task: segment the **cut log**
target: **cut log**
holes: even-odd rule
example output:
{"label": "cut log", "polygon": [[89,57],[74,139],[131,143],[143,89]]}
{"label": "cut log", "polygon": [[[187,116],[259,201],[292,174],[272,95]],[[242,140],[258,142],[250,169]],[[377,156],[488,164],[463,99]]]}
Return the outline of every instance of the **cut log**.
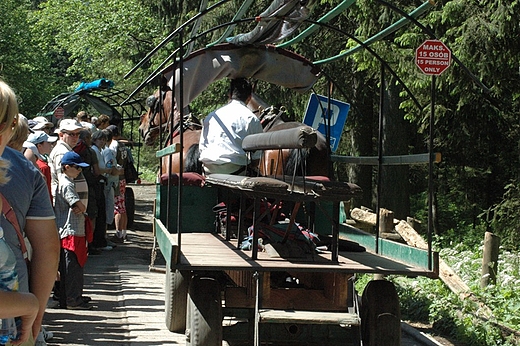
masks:
{"label": "cut log", "polygon": [[357,222],[365,223],[375,227],[376,224],[376,215],[372,211],[360,209],[361,208],[353,208],[351,212],[351,218]]}
{"label": "cut log", "polygon": [[[399,221],[393,218],[394,213],[388,209],[380,208],[379,230],[380,228],[379,234],[381,238],[400,242],[404,242],[400,235],[395,232],[394,225]],[[355,227],[372,234],[375,232],[374,226],[376,225],[376,217],[374,212],[366,208],[354,208],[351,212],[351,218],[356,222]]]}

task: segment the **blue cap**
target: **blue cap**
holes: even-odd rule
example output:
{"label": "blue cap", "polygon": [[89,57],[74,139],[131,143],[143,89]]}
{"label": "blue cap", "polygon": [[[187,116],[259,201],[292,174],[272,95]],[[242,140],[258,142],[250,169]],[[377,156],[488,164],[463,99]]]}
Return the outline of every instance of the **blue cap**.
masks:
{"label": "blue cap", "polygon": [[81,157],[75,152],[71,151],[65,153],[62,158],[61,161],[61,165],[76,165],[85,168],[90,166],[86,163],[82,161]]}

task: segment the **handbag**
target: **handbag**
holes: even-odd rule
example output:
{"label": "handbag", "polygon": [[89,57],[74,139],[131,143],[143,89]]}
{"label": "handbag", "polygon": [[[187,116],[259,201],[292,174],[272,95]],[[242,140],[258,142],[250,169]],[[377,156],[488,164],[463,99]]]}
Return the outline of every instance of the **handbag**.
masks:
{"label": "handbag", "polygon": [[125,166],[124,171],[124,172],[126,183],[133,183],[137,181],[138,179],[138,173],[132,161],[128,160]]}
{"label": "handbag", "polygon": [[27,265],[29,266],[32,252],[32,248],[29,239],[23,235],[15,213],[13,209],[5,197],[0,193],[2,200],[2,212],[5,218],[13,227],[16,231],[22,253]]}

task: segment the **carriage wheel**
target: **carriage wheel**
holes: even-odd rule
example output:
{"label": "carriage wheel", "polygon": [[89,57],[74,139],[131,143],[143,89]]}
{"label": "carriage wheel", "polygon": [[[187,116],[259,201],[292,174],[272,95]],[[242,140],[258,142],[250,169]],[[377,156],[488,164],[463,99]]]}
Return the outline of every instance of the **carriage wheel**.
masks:
{"label": "carriage wheel", "polygon": [[221,294],[218,281],[212,278],[202,277],[194,277],[191,281],[189,290],[188,301],[188,314],[187,318],[188,328],[186,332],[187,338],[186,346],[218,346],[222,345],[222,315]]}
{"label": "carriage wheel", "polygon": [[135,198],[134,193],[132,188],[128,187],[126,187],[125,194],[125,204],[127,215],[127,227],[129,228],[133,226],[135,215]]}
{"label": "carriage wheel", "polygon": [[165,291],[165,322],[169,331],[179,333],[184,333],[186,328],[187,302],[188,288],[190,275],[190,271],[183,271],[173,270],[167,265]]}
{"label": "carriage wheel", "polygon": [[385,280],[373,280],[368,283],[364,290],[362,295],[361,316],[361,330],[363,345],[374,346],[378,346],[382,345],[389,346],[399,346],[401,342],[400,309],[398,296],[395,287],[392,282]]}

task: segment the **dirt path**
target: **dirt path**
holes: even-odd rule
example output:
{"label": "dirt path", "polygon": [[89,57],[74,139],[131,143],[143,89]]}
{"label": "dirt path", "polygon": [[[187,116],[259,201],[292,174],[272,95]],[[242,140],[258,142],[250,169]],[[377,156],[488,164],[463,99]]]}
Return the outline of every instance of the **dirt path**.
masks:
{"label": "dirt path", "polygon": [[[149,271],[151,249],[153,245],[152,223],[153,211],[153,200],[155,196],[155,185],[132,185],[136,199],[136,210],[135,221],[128,235],[128,242],[110,251],[104,251],[100,255],[90,256],[84,269],[84,294],[91,297],[94,308],[90,310],[47,309],[44,324],[48,330],[54,333],[54,337],[47,345],[76,345],[80,346],[99,345],[185,345],[184,335],[170,333],[166,328],[164,322],[164,274]],[[159,256],[156,265],[164,265],[164,260]],[[114,232],[109,230],[109,234]]]}

